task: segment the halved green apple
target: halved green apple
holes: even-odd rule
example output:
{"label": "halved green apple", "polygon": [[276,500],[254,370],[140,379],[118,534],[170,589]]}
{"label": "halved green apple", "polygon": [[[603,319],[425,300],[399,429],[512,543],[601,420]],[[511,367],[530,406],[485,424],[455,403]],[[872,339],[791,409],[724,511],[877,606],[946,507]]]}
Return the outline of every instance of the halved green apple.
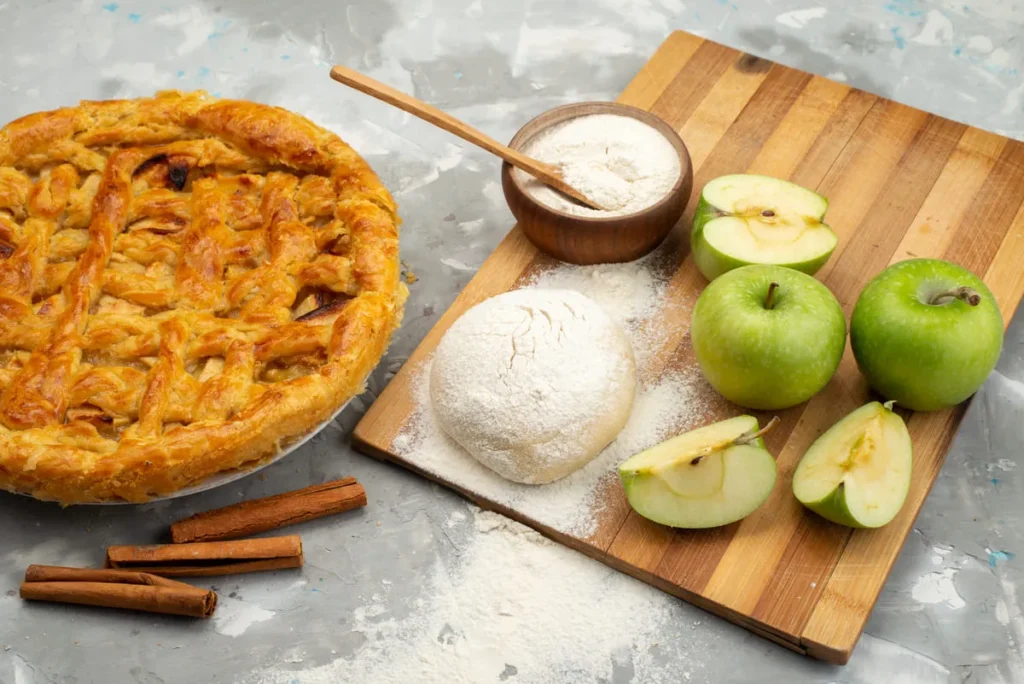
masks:
{"label": "halved green apple", "polygon": [[904,421],[892,409],[892,403],[872,402],[850,413],[817,439],[802,458],[793,476],[793,492],[797,499],[806,507],[832,522],[856,528],[873,528],[885,525],[895,517],[903,505],[910,487],[912,467],[912,443]]}
{"label": "halved green apple", "polygon": [[776,478],[776,462],[764,445],[761,435],[775,425],[776,419],[760,431],[756,417],[746,415],[712,424],[667,440],[628,459],[618,469],[629,503],[637,513],[655,522],[674,527],[695,529],[720,526],[742,519],[762,504],[772,491]]}
{"label": "halved green apple", "polygon": [[837,236],[822,220],[828,206],[826,198],[794,183],[766,176],[750,174],[735,174],[716,178],[704,185],[695,214],[690,240],[696,266],[709,281],[732,269],[751,264],[769,264],[790,267],[812,275],[825,264],[838,242]]}

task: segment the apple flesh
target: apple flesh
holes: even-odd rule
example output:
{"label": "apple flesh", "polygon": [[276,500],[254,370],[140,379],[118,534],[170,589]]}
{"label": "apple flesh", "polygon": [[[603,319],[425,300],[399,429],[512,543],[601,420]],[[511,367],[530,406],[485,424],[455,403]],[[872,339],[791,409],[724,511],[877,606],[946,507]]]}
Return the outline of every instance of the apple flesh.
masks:
{"label": "apple flesh", "polygon": [[912,467],[912,446],[910,436],[902,418],[891,410],[892,402],[885,404],[872,402],[847,415],[815,441],[800,461],[792,480],[794,496],[806,507],[832,522],[856,528],[873,528],[885,525],[895,517],[903,505],[910,487]]}
{"label": "apple flesh", "polygon": [[838,243],[836,235],[822,220],[828,206],[825,198],[801,186],[772,177],[749,174],[735,174],[716,178],[704,186],[695,212],[691,238],[692,253],[697,267],[708,280],[713,280],[727,271],[749,264],[771,264],[785,266],[813,275],[827,260]]}
{"label": "apple flesh", "polygon": [[620,477],[630,504],[637,513],[655,522],[673,527],[695,529],[721,526],[742,519],[761,505],[772,491],[776,478],[775,460],[764,446],[760,431],[756,417],[746,415],[723,421],[677,436],[632,457],[619,467]]}
{"label": "apple flesh", "polygon": [[762,410],[784,409],[806,401],[826,385],[839,365],[845,346],[846,332],[845,319],[838,301],[822,283],[799,271],[779,266],[751,265],[732,270],[711,282],[699,297],[692,314],[691,340],[699,366],[711,385],[727,399],[743,407]]}
{"label": "apple flesh", "polygon": [[979,277],[956,264],[936,259],[913,259],[890,266],[871,281],[859,296],[851,318],[851,345],[859,368],[877,392],[904,407],[919,411],[939,410],[953,406],[967,399],[979,389],[995,366],[1001,353],[1004,325],[997,301]]}

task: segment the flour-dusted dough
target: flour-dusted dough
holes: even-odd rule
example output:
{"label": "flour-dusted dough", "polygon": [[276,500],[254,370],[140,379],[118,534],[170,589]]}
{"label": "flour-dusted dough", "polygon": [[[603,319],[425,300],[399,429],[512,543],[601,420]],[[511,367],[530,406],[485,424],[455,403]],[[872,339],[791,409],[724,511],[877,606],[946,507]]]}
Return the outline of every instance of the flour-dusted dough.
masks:
{"label": "flour-dusted dough", "polygon": [[572,290],[524,289],[498,295],[471,308],[450,327],[437,348],[431,369],[430,392],[432,405],[442,428],[477,460],[509,480],[527,484],[545,484],[565,476],[589,462],[617,436],[629,418],[636,386],[634,355],[626,334],[594,301]]}

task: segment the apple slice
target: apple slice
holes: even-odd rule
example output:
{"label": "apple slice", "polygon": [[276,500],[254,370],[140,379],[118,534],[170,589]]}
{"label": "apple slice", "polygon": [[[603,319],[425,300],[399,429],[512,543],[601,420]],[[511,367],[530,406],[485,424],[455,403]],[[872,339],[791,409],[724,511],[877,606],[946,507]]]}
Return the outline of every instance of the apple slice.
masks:
{"label": "apple slice", "polygon": [[766,176],[749,174],[735,174],[716,178],[705,185],[695,212],[691,243],[695,264],[709,281],[732,269],[751,264],[769,264],[790,267],[812,275],[828,260],[838,241],[834,232],[822,221],[829,202],[823,197],[794,183]]}
{"label": "apple slice", "polygon": [[873,528],[885,525],[895,517],[903,505],[910,487],[912,464],[912,443],[904,421],[892,409],[892,403],[872,402],[850,413],[817,439],[802,458],[793,476],[793,492],[797,499],[806,507],[832,522],[856,528]]}
{"label": "apple slice", "polygon": [[772,491],[776,478],[775,460],[764,446],[761,436],[777,423],[776,418],[760,431],[756,417],[745,415],[712,424],[675,437],[633,456],[620,466],[619,473],[630,504],[637,513],[655,522],[674,527],[695,529],[720,526],[742,519],[762,504]]}

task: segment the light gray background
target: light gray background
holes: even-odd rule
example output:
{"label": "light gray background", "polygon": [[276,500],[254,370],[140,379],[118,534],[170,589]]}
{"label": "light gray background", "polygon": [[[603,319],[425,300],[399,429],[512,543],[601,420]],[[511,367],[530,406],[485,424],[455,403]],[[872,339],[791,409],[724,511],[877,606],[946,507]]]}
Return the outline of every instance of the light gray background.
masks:
{"label": "light gray background", "polygon": [[[342,62],[433,103],[502,139],[546,108],[574,100],[614,98],[672,28],[682,28],[761,56],[830,77],[972,125],[1024,139],[1022,56],[1024,4],[1015,0],[870,0],[863,2],[703,0],[554,1],[398,0],[253,2],[224,0],[185,4],[161,2],[0,2],[0,120],[85,99],[146,95],[159,88],[197,89],[288,106],[337,131],[369,160],[402,205],[404,257],[421,280],[413,286],[404,326],[369,385],[372,390],[300,451],[256,477],[186,500],[142,506],[68,509],[1,494],[0,502],[0,682],[236,681],[257,669],[288,666],[285,655],[301,645],[304,656],[296,671],[352,655],[362,644],[347,619],[385,571],[394,582],[387,609],[400,616],[422,589],[429,567],[454,564],[449,537],[469,538],[473,527],[442,531],[442,522],[467,505],[454,495],[410,474],[353,453],[346,440],[364,409],[513,223],[500,194],[497,161],[406,115],[331,83],[326,76],[329,63]],[[695,639],[688,625],[701,621],[702,669],[691,681],[892,682],[1024,682],[1024,620],[1017,592],[1023,577],[1024,488],[1019,464],[1024,400],[1024,329],[1019,316],[1008,335],[1003,360],[973,405],[849,666],[837,669],[799,657],[670,597],[680,627],[663,639]],[[26,563],[97,564],[107,543],[158,541],[168,522],[194,512],[343,475],[358,476],[371,495],[367,510],[302,527],[309,563],[303,574],[323,592],[284,592],[291,579],[271,575],[229,578],[217,583],[222,592],[247,597],[277,615],[229,638],[211,625],[120,613],[23,604],[14,594]],[[963,601],[940,601],[923,589],[944,577]],[[615,684],[631,681],[630,669],[607,667]]]}

